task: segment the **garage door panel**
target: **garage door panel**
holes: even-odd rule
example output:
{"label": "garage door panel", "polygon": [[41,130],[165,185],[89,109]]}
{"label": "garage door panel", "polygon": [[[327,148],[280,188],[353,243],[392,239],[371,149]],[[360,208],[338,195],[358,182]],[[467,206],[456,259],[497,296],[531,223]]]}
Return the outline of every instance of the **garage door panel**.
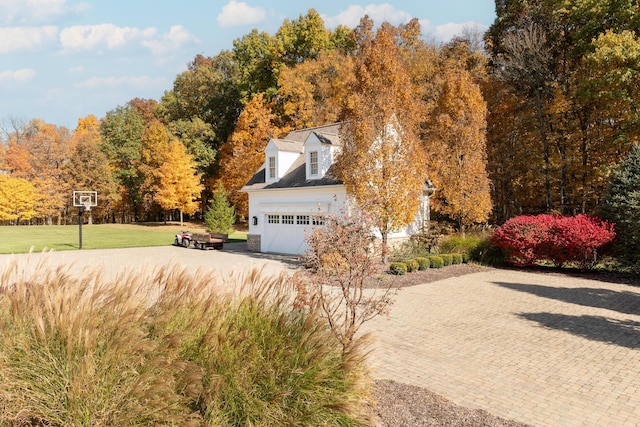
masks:
{"label": "garage door panel", "polygon": [[309,225],[302,224],[298,224],[297,215],[278,215],[278,222],[274,223],[276,215],[268,215],[265,222],[265,230],[263,238],[262,251],[267,252],[293,254],[302,254],[309,248],[306,243],[305,234],[309,229]]}

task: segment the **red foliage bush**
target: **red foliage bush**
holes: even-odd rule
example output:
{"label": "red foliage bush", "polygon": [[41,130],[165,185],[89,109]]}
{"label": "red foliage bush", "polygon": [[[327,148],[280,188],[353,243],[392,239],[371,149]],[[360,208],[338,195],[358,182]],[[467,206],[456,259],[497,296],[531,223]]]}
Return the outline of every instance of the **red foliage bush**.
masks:
{"label": "red foliage bush", "polygon": [[577,264],[581,268],[591,268],[598,262],[598,250],[615,239],[614,225],[596,217],[584,215],[578,215],[570,217],[544,214],[535,216],[521,216],[512,218],[496,230],[491,237],[492,244],[503,249],[507,261],[518,266],[530,266],[543,261],[549,261],[558,266],[569,264]]}

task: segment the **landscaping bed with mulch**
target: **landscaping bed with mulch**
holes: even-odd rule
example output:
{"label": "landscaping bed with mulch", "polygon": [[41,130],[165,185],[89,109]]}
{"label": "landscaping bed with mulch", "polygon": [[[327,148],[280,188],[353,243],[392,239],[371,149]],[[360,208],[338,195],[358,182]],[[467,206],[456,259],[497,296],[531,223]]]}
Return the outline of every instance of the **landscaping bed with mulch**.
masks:
{"label": "landscaping bed with mulch", "polygon": [[366,287],[375,288],[388,288],[386,287],[400,288],[409,287],[422,284],[429,283],[450,278],[487,270],[491,268],[472,263],[464,263],[446,266],[442,268],[429,268],[425,270],[414,271],[403,275],[393,275],[388,273],[389,269],[388,265],[380,265],[380,271],[369,280]]}
{"label": "landscaping bed with mulch", "polygon": [[483,410],[466,408],[455,404],[441,396],[423,388],[385,380],[375,380],[373,387],[373,396],[375,400],[375,407],[381,427],[471,427],[528,427],[522,423],[497,417]]}

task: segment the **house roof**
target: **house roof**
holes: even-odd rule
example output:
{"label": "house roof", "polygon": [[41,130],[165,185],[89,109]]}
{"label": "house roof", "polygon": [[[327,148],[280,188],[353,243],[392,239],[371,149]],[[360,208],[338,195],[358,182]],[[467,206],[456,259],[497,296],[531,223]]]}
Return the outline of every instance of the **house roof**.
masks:
{"label": "house roof", "polygon": [[321,179],[306,180],[306,157],[304,154],[304,143],[312,133],[316,135],[321,143],[332,145],[340,145],[340,141],[339,130],[341,123],[334,123],[334,124],[299,130],[292,131],[284,139],[272,140],[278,149],[291,152],[297,152],[301,153],[281,179],[276,182],[266,182],[266,173],[264,165],[258,170],[242,190],[274,189],[293,188],[314,187],[330,185],[339,185],[343,182],[336,178],[333,172],[333,167],[332,165]]}
{"label": "house roof", "polygon": [[309,180],[306,179],[306,158],[304,154],[301,154],[282,178],[276,182],[266,182],[266,173],[264,165],[259,170],[244,187],[243,190],[277,189],[292,188],[314,187],[330,185],[339,185],[343,183],[332,174],[333,166],[332,165],[321,179]]}
{"label": "house roof", "polygon": [[340,145],[339,129],[342,123],[336,123],[317,127],[291,131],[284,139],[285,141],[305,143],[311,133],[315,133],[319,140],[323,143],[334,145]]}

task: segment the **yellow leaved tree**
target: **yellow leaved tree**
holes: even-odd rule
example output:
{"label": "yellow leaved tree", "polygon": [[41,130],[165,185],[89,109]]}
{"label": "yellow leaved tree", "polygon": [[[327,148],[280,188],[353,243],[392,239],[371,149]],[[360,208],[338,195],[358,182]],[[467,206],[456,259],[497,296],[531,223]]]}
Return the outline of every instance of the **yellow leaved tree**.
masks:
{"label": "yellow leaved tree", "polygon": [[0,174],[0,221],[8,221],[12,224],[18,225],[21,220],[29,220],[35,216],[36,212],[35,208],[39,198],[34,185],[25,179],[21,178],[12,177],[6,174]]}
{"label": "yellow leaved tree", "polygon": [[373,38],[371,22],[364,19],[358,30],[360,52],[356,60],[354,89],[345,108],[342,130],[342,150],[337,159],[337,176],[343,181],[348,193],[360,208],[373,216],[375,225],[382,236],[382,251],[383,263],[387,258],[389,233],[399,230],[413,221],[420,205],[420,198],[427,176],[424,153],[416,131],[416,106],[420,103],[414,96],[413,87],[408,74],[400,58],[399,48],[395,42],[396,28],[384,23]]}
{"label": "yellow leaved tree", "polygon": [[160,167],[158,171],[159,181],[159,185],[155,196],[155,200],[164,210],[177,209],[180,213],[180,219],[181,227],[183,224],[183,213],[191,214],[195,213],[199,206],[198,199],[204,187],[201,183],[201,177],[196,171],[197,166],[191,155],[187,151],[185,147],[178,139],[174,139],[169,143],[166,160]]}

